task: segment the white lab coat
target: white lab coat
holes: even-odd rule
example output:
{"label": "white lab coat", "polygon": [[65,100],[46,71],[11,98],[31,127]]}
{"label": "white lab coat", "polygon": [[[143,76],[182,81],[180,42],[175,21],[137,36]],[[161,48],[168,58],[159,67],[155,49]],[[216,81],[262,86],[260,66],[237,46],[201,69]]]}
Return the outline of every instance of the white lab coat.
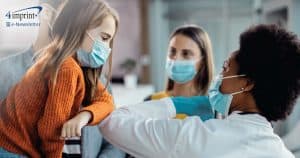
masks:
{"label": "white lab coat", "polygon": [[288,151],[279,137],[274,133],[270,123],[263,117],[257,114],[241,115],[236,112],[233,113],[223,120],[214,119],[204,122],[197,117],[189,117],[185,120],[171,119],[177,114],[171,99],[161,99],[163,100],[151,101],[120,108],[116,110],[100,124],[100,129],[105,138],[111,143],[128,153],[138,158],[293,158],[294,156]]}
{"label": "white lab coat", "polygon": [[300,96],[297,101],[297,103],[294,107],[293,111],[291,114],[285,121],[281,122],[275,124],[275,132],[277,132],[281,137],[282,135],[282,139],[288,149],[294,154],[296,158],[300,158],[300,115]]}
{"label": "white lab coat", "polygon": [[296,158],[300,158],[300,122],[298,122],[298,123],[293,130],[288,133],[288,134],[283,137],[282,136],[283,141],[289,150],[291,150],[294,154]]}

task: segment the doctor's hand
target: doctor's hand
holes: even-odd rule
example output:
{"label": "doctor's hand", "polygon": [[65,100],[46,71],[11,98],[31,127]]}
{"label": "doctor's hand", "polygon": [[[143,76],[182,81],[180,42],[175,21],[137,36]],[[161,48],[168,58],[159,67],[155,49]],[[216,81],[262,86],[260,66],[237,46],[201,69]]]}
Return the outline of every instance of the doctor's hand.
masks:
{"label": "doctor's hand", "polygon": [[73,118],[66,122],[63,126],[61,134],[61,139],[64,139],[72,137],[80,137],[81,135],[81,129],[86,125],[87,125],[90,120],[92,116],[92,114],[91,113],[87,111],[83,111],[78,114]]}

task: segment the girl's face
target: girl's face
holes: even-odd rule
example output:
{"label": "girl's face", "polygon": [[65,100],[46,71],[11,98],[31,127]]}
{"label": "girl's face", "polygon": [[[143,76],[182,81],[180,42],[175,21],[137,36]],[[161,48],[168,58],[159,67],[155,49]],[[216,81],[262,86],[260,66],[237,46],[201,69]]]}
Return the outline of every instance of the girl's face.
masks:
{"label": "girl's face", "polygon": [[170,43],[169,41],[168,56],[169,58],[175,60],[200,60],[201,56],[201,53],[199,48],[196,42],[193,41],[193,40],[186,36],[179,34],[171,38]]}
{"label": "girl's face", "polygon": [[200,66],[201,54],[200,50],[196,42],[195,42],[190,38],[186,36],[179,34],[171,38],[170,42],[169,43],[168,54],[167,58],[174,60],[192,60],[197,61],[196,65],[196,67],[197,72],[200,68]]}
{"label": "girl's face", "polygon": [[103,41],[106,45],[110,47],[110,43],[114,36],[116,31],[116,22],[113,16],[109,15],[104,18],[101,24],[101,25],[96,28],[87,31],[87,32],[83,41],[81,48],[87,52],[91,52],[94,41],[95,40],[97,39]]}

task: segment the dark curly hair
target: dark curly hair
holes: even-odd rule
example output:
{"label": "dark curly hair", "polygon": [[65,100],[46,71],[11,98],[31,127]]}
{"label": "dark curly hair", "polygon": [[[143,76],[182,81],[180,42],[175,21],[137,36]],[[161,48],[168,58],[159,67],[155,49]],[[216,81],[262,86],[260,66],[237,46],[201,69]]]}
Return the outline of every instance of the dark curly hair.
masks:
{"label": "dark curly hair", "polygon": [[300,44],[299,40],[295,34],[286,31],[286,30],[275,25],[259,25],[251,27],[240,35],[240,48],[237,52],[235,59],[239,66],[239,74],[245,74],[250,81],[254,83],[254,87],[251,92],[255,100],[256,104],[262,115],[266,117],[270,121],[275,121],[285,119],[291,112],[300,93]]}

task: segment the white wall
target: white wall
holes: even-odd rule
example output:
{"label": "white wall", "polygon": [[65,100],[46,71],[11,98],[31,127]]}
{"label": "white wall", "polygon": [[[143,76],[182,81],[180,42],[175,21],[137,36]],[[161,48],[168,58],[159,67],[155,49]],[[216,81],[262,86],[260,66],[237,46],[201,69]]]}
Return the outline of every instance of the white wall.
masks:
{"label": "white wall", "polygon": [[114,48],[112,71],[113,77],[120,77],[124,76],[125,71],[120,68],[120,64],[125,60],[129,58],[134,59],[139,63],[140,55],[143,51],[141,47],[143,37],[141,37],[141,33],[142,29],[141,22],[140,0],[108,0],[107,2],[119,13],[120,19],[120,24],[115,43]]}
{"label": "white wall", "polygon": [[0,0],[0,58],[9,55],[27,47],[35,40],[37,33],[38,27],[6,27],[5,23],[6,21],[5,16],[8,11],[13,11],[21,9],[38,5],[38,1],[36,0],[24,1],[26,0]]}

